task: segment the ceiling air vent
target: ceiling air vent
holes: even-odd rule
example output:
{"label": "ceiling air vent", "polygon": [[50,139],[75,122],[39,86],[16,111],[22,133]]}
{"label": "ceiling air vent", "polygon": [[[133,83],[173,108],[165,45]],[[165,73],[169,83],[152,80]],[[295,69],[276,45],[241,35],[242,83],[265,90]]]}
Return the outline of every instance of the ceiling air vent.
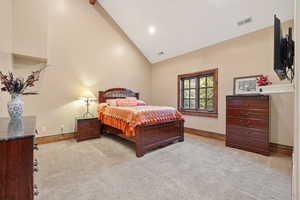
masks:
{"label": "ceiling air vent", "polygon": [[246,18],[238,22],[237,23],[238,26],[241,26],[249,23],[252,22],[252,17],[247,17],[249,18]]}

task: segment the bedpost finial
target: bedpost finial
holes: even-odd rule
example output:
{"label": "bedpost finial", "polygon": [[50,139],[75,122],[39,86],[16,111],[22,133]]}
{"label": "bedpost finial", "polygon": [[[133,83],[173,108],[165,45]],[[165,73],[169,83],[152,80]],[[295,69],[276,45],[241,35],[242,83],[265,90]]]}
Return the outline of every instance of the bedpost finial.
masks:
{"label": "bedpost finial", "polygon": [[95,5],[97,0],[89,0],[90,4]]}

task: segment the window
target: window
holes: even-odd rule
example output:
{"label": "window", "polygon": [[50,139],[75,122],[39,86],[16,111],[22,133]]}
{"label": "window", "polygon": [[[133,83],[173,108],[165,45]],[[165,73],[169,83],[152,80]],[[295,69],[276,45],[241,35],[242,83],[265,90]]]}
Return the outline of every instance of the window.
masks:
{"label": "window", "polygon": [[178,108],[183,114],[192,115],[204,116],[211,117],[218,117],[217,109],[218,105],[218,84],[217,86],[218,78],[218,69],[210,70],[188,74],[178,75]]}

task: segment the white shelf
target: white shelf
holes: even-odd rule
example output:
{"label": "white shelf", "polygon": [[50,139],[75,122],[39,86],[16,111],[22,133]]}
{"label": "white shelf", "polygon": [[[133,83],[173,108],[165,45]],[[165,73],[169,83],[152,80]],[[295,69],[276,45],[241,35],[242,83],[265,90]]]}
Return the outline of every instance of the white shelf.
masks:
{"label": "white shelf", "polygon": [[19,60],[24,61],[24,60],[27,61],[38,63],[47,63],[48,61],[48,59],[47,58],[37,57],[20,54],[14,53],[11,55],[13,55],[13,59],[17,61]]}
{"label": "white shelf", "polygon": [[276,84],[264,86],[259,86],[259,90],[260,94],[276,94],[289,93],[293,93],[295,89],[294,86],[295,85],[290,83],[288,84]]}

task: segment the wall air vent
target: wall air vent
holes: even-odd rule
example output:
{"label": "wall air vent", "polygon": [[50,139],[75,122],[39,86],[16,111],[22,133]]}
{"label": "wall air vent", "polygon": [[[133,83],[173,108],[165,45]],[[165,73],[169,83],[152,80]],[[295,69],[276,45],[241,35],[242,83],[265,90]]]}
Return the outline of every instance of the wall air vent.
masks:
{"label": "wall air vent", "polygon": [[159,56],[161,56],[165,54],[163,51],[161,51],[156,54]]}
{"label": "wall air vent", "polygon": [[241,26],[252,22],[252,17],[247,17],[249,18],[246,18],[238,22],[237,23],[238,26]]}

